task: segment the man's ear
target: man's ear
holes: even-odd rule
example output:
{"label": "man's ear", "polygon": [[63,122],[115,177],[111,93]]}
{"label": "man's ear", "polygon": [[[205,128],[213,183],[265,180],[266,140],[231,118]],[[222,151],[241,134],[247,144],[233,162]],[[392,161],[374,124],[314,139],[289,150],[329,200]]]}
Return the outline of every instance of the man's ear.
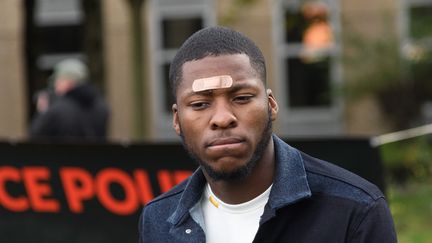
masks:
{"label": "man's ear", "polygon": [[179,122],[178,111],[177,104],[173,104],[172,106],[173,118],[173,127],[175,131],[178,134],[176,135],[180,135],[181,131]]}
{"label": "man's ear", "polygon": [[267,89],[267,94],[269,107],[271,115],[271,119],[272,121],[276,120],[278,112],[278,106],[277,101],[272,92],[271,89]]}

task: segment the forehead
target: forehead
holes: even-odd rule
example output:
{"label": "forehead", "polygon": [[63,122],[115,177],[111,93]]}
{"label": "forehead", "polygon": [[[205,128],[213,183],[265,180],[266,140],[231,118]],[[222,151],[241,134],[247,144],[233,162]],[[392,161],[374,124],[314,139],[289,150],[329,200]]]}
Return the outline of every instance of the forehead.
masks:
{"label": "forehead", "polygon": [[234,81],[239,80],[250,78],[259,78],[254,68],[251,66],[249,58],[246,54],[234,54],[232,55],[209,56],[199,60],[195,60],[184,63],[182,67],[182,78],[177,91],[186,90],[192,89],[192,85],[194,80],[211,77],[224,75],[228,75],[232,77]]}

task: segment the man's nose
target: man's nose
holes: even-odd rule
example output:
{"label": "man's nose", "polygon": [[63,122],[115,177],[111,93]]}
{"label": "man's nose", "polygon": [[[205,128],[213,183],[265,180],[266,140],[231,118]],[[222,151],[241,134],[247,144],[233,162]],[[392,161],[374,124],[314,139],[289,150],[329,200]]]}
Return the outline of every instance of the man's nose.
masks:
{"label": "man's nose", "polygon": [[237,126],[237,118],[233,111],[232,107],[226,102],[215,102],[214,107],[214,109],[210,123],[211,127],[213,130],[217,129],[221,129],[232,128],[236,126]]}

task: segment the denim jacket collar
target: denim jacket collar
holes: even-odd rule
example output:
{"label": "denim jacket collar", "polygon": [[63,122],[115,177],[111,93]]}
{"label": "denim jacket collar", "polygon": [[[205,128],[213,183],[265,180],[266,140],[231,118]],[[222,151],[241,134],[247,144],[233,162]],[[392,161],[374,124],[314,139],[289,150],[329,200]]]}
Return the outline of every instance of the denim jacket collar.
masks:
{"label": "denim jacket collar", "polygon": [[311,196],[311,191],[308,183],[305,169],[302,157],[297,149],[291,147],[275,135],[273,135],[274,146],[275,150],[275,165],[276,170],[272,188],[270,193],[269,200],[266,206],[263,214],[261,218],[260,224],[264,223],[275,215],[276,210],[285,206],[296,202]]}
{"label": "denim jacket collar", "polygon": [[[286,205],[294,203],[300,200],[311,196],[311,191],[309,187],[303,161],[299,151],[291,147],[275,135],[273,135],[273,139],[275,147],[275,161],[276,167],[275,176],[267,205],[261,220],[261,224],[274,216],[276,209],[280,208]],[[206,181],[200,167],[198,168],[191,177],[184,190],[176,210],[174,212],[168,219],[171,224],[176,225],[180,224],[189,217],[189,210],[195,206],[200,200]]]}
{"label": "denim jacket collar", "polygon": [[306,197],[311,197],[311,192],[308,183],[303,160],[298,150],[291,147],[275,135],[273,137],[275,148],[275,160],[276,168],[274,181],[269,200],[270,208],[276,209],[295,202]]}
{"label": "denim jacket collar", "polygon": [[176,209],[172,215],[166,220],[173,225],[178,225],[188,218],[189,214],[189,210],[195,206],[199,201],[202,195],[203,190],[206,182],[206,180],[200,167],[193,174],[190,178],[188,182],[185,187]]}

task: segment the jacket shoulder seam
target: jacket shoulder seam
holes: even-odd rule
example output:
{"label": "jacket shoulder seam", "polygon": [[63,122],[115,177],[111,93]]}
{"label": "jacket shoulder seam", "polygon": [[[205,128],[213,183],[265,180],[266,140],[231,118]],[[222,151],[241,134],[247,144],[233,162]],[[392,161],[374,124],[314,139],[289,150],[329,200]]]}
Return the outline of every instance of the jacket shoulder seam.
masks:
{"label": "jacket shoulder seam", "polygon": [[[315,170],[312,169],[305,166],[305,170],[309,173],[329,178],[330,179],[335,180],[350,186],[358,189],[362,191],[370,197],[375,201],[379,200],[380,198],[384,198],[384,196],[382,193],[378,193],[374,192],[367,188],[367,186],[362,185],[361,182],[355,184],[349,181],[342,177],[340,177],[336,175],[327,173],[325,171]],[[348,170],[344,169],[345,170],[359,177],[372,185],[376,187],[375,185],[361,177]],[[316,159],[320,161],[331,164],[331,163],[322,160]],[[303,159],[307,160],[309,159],[302,156]]]}

